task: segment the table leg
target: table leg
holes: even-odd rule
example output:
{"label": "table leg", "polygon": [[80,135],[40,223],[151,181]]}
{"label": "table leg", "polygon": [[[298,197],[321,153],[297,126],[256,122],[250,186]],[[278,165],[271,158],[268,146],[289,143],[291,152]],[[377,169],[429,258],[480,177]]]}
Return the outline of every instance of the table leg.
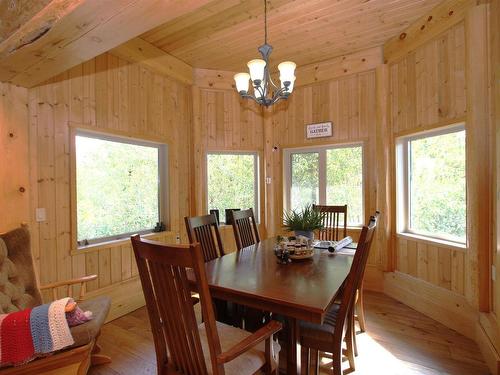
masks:
{"label": "table leg", "polygon": [[298,320],[294,318],[287,317],[287,335],[286,333],[287,341],[287,375],[294,375],[301,374],[300,366],[301,362],[300,353],[301,353],[299,341],[299,329]]}

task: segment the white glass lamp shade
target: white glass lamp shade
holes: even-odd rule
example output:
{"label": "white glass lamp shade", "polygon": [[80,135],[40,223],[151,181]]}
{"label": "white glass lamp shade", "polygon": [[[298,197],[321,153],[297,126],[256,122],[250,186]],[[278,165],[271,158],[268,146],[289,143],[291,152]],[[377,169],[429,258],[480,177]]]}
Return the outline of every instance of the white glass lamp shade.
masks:
{"label": "white glass lamp shade", "polygon": [[248,73],[238,73],[234,75],[234,79],[236,84],[236,88],[239,93],[243,92],[246,93],[248,92],[250,76]]}
{"label": "white glass lamp shade", "polygon": [[296,78],[295,76],[290,79],[283,79],[281,75],[280,78],[281,84],[281,88],[283,88],[285,87],[284,82],[286,81],[290,82],[290,83],[288,87],[288,91],[285,92],[290,93],[288,94],[292,93],[294,87],[294,83]]}
{"label": "white glass lamp shade", "polygon": [[285,81],[290,81],[294,80],[295,76],[294,72],[295,72],[296,65],[294,62],[286,61],[287,62],[283,62],[278,65],[278,69],[280,73],[280,79],[282,82]]}
{"label": "white glass lamp shade", "polygon": [[259,59],[255,59],[248,62],[247,65],[249,69],[250,73],[251,80],[255,82],[257,80],[262,81],[264,78],[264,71],[266,64],[265,60]]}

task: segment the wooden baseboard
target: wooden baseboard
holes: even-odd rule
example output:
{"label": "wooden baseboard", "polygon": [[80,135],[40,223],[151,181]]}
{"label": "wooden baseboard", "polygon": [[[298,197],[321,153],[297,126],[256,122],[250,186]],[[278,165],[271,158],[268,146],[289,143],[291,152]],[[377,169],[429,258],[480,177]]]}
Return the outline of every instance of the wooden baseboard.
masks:
{"label": "wooden baseboard", "polygon": [[477,311],[469,305],[464,296],[455,293],[427,282],[396,271],[384,274],[384,292],[388,295],[456,331],[474,340],[476,339],[476,333],[478,317]]}
{"label": "wooden baseboard", "polygon": [[500,375],[500,357],[499,353],[500,345],[500,333],[497,321],[494,315],[490,313],[479,313],[479,320],[476,326],[476,341],[490,370],[493,375]]}
{"label": "wooden baseboard", "polygon": [[377,265],[371,264],[367,264],[365,272],[364,280],[363,285],[364,289],[379,292],[383,292],[384,288],[384,275],[383,271],[379,269]]}
{"label": "wooden baseboard", "polygon": [[111,307],[106,322],[111,321],[127,314],[141,307],[145,306],[145,300],[142,289],[140,278],[136,277],[131,279],[100,289],[87,293],[84,299],[88,299],[103,295],[107,296],[111,298]]}

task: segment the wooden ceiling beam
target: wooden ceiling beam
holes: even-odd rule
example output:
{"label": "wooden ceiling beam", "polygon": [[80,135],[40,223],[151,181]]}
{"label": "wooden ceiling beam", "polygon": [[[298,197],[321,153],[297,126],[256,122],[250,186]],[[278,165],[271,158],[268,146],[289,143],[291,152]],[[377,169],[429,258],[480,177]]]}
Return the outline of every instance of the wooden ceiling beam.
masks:
{"label": "wooden ceiling beam", "polygon": [[386,42],[384,46],[384,59],[386,63],[391,63],[400,59],[410,52],[415,50],[418,47],[426,43],[456,24],[464,20],[466,12],[470,7],[480,3],[486,3],[490,0],[446,0],[421,17],[407,28]]}
{"label": "wooden ceiling beam", "polygon": [[139,63],[160,74],[168,76],[189,85],[193,84],[193,70],[191,66],[147,42],[140,38],[135,38],[109,51],[110,53],[130,62]]}
{"label": "wooden ceiling beam", "polygon": [[35,16],[38,12],[46,6],[51,0],[39,0],[35,1],[31,0],[12,0],[10,1],[0,1],[0,42],[6,39],[20,28],[25,23]]}
{"label": "wooden ceiling beam", "polygon": [[0,81],[6,81],[26,87],[32,87],[78,64],[88,60],[121,44],[161,24],[196,10],[215,0],[108,0],[104,1],[84,0],[52,0],[47,6],[0,44]]}

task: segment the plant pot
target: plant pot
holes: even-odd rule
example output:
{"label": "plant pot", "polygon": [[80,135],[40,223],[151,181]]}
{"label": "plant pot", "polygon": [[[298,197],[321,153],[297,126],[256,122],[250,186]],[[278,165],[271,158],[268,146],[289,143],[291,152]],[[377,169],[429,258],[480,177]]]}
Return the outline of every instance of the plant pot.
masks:
{"label": "plant pot", "polygon": [[314,232],[312,231],[308,231],[296,230],[294,232],[296,237],[297,236],[302,236],[306,237],[311,240],[315,239],[314,238]]}

